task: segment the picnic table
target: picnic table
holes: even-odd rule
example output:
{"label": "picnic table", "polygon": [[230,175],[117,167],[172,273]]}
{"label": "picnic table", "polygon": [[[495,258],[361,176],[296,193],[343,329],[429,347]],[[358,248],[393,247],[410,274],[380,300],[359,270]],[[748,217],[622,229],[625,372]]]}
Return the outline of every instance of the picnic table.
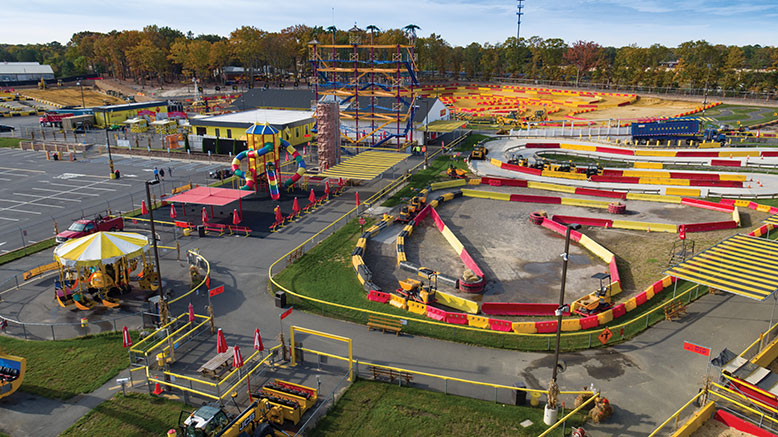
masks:
{"label": "picnic table", "polygon": [[207,377],[218,379],[221,374],[224,370],[229,368],[233,359],[233,351],[234,347],[230,346],[226,352],[218,353],[198,369],[198,372]]}

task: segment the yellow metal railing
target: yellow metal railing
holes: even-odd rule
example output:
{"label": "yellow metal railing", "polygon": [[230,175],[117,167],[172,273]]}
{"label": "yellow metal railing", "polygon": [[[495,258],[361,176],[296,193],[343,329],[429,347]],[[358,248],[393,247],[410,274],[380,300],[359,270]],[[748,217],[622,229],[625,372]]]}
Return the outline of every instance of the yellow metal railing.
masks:
{"label": "yellow metal railing", "polygon": [[197,252],[192,250],[190,250],[187,252],[196,256],[205,263],[205,273],[202,280],[188,292],[176,298],[169,301],[168,304],[172,304],[188,296],[196,291],[201,287],[206,284],[207,279],[210,274],[210,264],[208,260]]}
{"label": "yellow metal railing", "polygon": [[579,406],[560,419],[541,434],[538,437],[542,437],[546,436],[559,426],[567,421],[571,417],[585,407],[596,400],[598,397],[597,395],[593,395],[584,402]]}
{"label": "yellow metal railing", "polygon": [[672,415],[656,428],[648,437],[652,437],[656,435],[669,423],[675,419],[676,423],[681,413],[703,395],[706,391],[701,391],[680,408]]}

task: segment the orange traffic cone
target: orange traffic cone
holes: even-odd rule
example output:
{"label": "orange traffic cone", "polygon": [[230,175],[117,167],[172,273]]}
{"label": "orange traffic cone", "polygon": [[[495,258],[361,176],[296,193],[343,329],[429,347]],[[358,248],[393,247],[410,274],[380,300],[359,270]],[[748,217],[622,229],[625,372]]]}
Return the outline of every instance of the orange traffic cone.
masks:
{"label": "orange traffic cone", "polygon": [[155,387],[152,393],[156,395],[159,395],[164,391],[159,383],[155,383]]}

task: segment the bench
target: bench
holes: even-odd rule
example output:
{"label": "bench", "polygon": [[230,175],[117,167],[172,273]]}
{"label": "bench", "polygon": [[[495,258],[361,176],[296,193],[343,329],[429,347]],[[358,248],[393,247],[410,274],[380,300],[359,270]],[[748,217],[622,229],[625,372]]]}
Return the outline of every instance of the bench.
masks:
{"label": "bench", "polygon": [[413,375],[407,372],[397,371],[390,369],[386,369],[375,366],[368,366],[373,375],[374,381],[380,377],[387,377],[389,380],[389,382],[393,382],[397,379],[400,383],[404,380],[408,386],[413,379]]}
{"label": "bench", "polygon": [[247,227],[243,226],[235,225],[228,225],[228,228],[231,234],[240,232],[245,233],[245,237],[247,237],[250,235],[251,229]]}
{"label": "bench", "polygon": [[216,354],[216,355],[200,367],[197,371],[204,376],[219,379],[219,377],[225,370],[229,368],[233,358],[233,347],[228,347],[226,352]]}
{"label": "bench", "polygon": [[230,231],[227,225],[221,224],[211,223],[207,223],[203,226],[205,230],[211,232],[218,232],[220,236],[229,231]]}
{"label": "bench", "polygon": [[390,331],[394,332],[398,336],[402,329],[402,323],[398,320],[386,317],[374,315],[370,315],[367,324],[369,329],[379,329],[383,332]]}
{"label": "bench", "polygon": [[665,319],[668,321],[673,321],[673,317],[681,318],[682,316],[686,315],[686,311],[687,305],[680,300],[676,300],[667,305],[664,309]]}

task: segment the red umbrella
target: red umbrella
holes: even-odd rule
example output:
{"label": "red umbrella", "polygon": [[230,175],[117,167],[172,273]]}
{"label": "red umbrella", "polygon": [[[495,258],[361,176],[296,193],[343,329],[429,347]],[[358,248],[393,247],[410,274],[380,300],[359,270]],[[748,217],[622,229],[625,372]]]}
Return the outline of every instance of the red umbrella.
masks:
{"label": "red umbrella", "polygon": [[141,204],[141,214],[143,215],[147,215],[149,212],[145,200],[143,200]]}
{"label": "red umbrella", "polygon": [[195,321],[195,315],[193,305],[190,303],[188,306],[189,315],[188,318],[189,322],[191,323]]}
{"label": "red umbrella", "polygon": [[315,203],[316,201],[316,196],[313,189],[311,189],[308,200],[309,200],[310,203]]}
{"label": "red umbrella", "polygon": [[223,332],[221,328],[219,328],[217,332],[217,353],[222,353],[226,352],[228,348],[226,342]]}
{"label": "red umbrella", "polygon": [[325,181],[325,186],[324,191],[326,195],[329,195],[330,193],[330,188],[328,182],[329,181]]}
{"label": "red umbrella", "polygon": [[356,206],[359,207],[360,205],[359,193],[357,191],[356,193]]}
{"label": "red umbrella", "polygon": [[241,219],[238,214],[237,209],[234,209],[233,212],[233,219],[232,221],[233,225],[238,225],[241,221]]}
{"label": "red umbrella", "polygon": [[276,221],[277,222],[279,223],[283,221],[283,217],[280,208],[280,206],[276,206],[274,209],[275,213]]}
{"label": "red umbrella", "polygon": [[300,209],[298,201],[298,200],[295,196],[293,204],[293,213],[294,215],[298,215],[300,213]]}
{"label": "red umbrella", "polygon": [[244,365],[242,356],[240,351],[239,346],[235,345],[234,348],[233,353],[234,351],[233,358],[233,367],[235,368],[239,368],[243,366]]}
{"label": "red umbrella", "polygon": [[123,347],[126,348],[132,346],[132,341],[127,327],[125,325],[123,328]]}
{"label": "red umbrella", "polygon": [[264,347],[262,341],[260,332],[258,328],[256,330],[255,328],[254,339],[254,349],[258,351],[263,351]]}
{"label": "red umbrella", "polygon": [[203,206],[202,213],[202,221],[203,223],[207,223],[208,221],[208,217],[205,206],[204,208]]}
{"label": "red umbrella", "polygon": [[170,216],[171,219],[176,219],[177,215],[176,210],[174,204],[171,203]]}

